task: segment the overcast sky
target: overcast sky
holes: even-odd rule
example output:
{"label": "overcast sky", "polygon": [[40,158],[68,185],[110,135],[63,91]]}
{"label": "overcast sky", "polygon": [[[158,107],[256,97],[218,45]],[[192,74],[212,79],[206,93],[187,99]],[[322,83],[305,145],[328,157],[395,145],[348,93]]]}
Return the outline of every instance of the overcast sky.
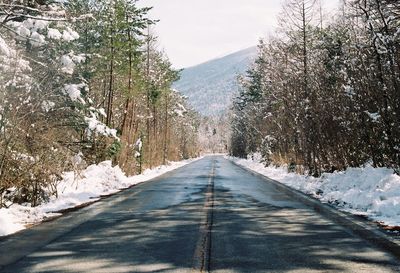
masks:
{"label": "overcast sky", "polygon": [[[154,7],[150,14],[151,18],[160,20],[155,29],[155,33],[159,38],[160,48],[164,49],[175,68],[181,68],[192,66],[220,56],[256,45],[260,37],[264,37],[273,31],[276,26],[276,16],[280,12],[282,0],[140,0],[139,5]],[[335,6],[338,0],[325,0],[325,6],[330,9]]]}

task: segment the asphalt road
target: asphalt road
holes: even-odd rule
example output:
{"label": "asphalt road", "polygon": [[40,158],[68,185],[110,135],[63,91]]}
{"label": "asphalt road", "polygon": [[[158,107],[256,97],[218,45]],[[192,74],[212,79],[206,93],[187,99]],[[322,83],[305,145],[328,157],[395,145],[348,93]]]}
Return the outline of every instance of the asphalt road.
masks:
{"label": "asphalt road", "polygon": [[[12,263],[1,268],[0,272],[168,272],[332,272],[400,272],[400,261],[327,219],[305,205],[280,192],[273,184],[238,167],[222,157],[215,156],[202,159],[156,179],[142,184],[106,199],[82,210],[74,212],[53,222],[44,224],[13,237],[11,241],[3,243],[0,260],[10,254]],[[8,254],[4,247],[5,243],[14,245]],[[17,260],[11,258],[18,257],[18,251],[28,255]]]}

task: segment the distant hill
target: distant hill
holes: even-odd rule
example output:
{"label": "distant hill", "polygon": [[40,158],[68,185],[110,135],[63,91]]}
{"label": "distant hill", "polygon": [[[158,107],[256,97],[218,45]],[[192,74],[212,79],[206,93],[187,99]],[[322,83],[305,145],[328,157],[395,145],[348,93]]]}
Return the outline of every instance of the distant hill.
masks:
{"label": "distant hill", "polygon": [[189,98],[189,101],[195,110],[206,116],[223,114],[229,108],[232,96],[238,91],[237,80],[237,76],[245,73],[251,63],[254,59],[257,53],[257,47],[252,47],[247,49],[216,59],[191,67],[184,69],[181,74],[181,78],[173,87]]}

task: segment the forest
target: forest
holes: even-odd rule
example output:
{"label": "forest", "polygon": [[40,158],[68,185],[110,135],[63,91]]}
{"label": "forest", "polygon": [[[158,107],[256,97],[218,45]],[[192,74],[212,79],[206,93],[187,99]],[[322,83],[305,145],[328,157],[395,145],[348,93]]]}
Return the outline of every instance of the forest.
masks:
{"label": "forest", "polygon": [[119,0],[90,1],[86,0],[53,1],[39,0],[2,0],[0,6],[0,208],[8,202],[17,203],[30,203],[33,207],[48,199],[50,195],[57,195],[57,184],[63,172],[73,170],[78,172],[91,164],[110,160],[129,175],[141,173],[145,168],[151,168],[172,160],[179,160],[198,156],[197,134],[200,118],[190,107],[184,97],[170,86],[179,78],[179,71],[175,70],[166,56],[158,47],[157,38],[152,32],[152,26],[158,22],[148,18],[149,8],[139,8],[137,1]]}
{"label": "forest", "polygon": [[316,176],[326,172],[361,166],[368,163],[375,167],[390,167],[398,174],[400,170],[400,2],[395,0],[356,0],[342,1],[338,14],[326,14],[315,0],[287,0],[284,5],[279,18],[279,27],[270,38],[261,40],[258,47],[258,56],[253,66],[240,79],[240,93],[234,102],[230,153],[235,156],[244,157],[256,152],[261,152],[264,164],[287,165],[289,170]]}

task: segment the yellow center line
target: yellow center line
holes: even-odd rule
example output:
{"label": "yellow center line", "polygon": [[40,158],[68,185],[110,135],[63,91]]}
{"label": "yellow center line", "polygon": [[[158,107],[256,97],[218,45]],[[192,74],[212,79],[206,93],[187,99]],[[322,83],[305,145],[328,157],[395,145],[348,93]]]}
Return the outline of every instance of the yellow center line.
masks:
{"label": "yellow center line", "polygon": [[208,183],[205,195],[205,202],[203,208],[204,212],[199,231],[200,235],[199,239],[197,243],[195,252],[193,260],[193,272],[208,272],[211,252],[211,235],[213,215],[214,197],[214,188],[215,166],[215,159],[212,163],[211,171],[208,176]]}

